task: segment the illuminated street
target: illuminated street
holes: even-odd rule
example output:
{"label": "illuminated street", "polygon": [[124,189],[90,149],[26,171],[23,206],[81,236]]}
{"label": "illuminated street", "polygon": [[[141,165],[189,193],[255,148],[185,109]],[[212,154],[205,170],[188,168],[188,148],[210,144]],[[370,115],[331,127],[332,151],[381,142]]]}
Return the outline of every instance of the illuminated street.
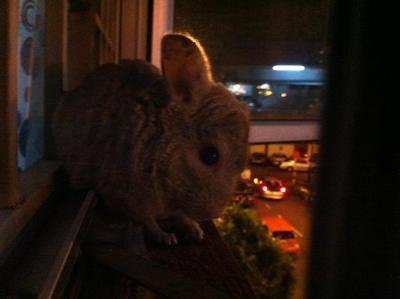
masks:
{"label": "illuminated street", "polygon": [[[296,230],[298,240],[301,246],[301,250],[295,259],[296,275],[297,282],[295,288],[293,299],[304,299],[303,294],[305,286],[307,258],[309,251],[310,231],[311,209],[311,203],[301,199],[297,196],[289,193],[283,200],[277,201],[262,199],[258,199],[254,207],[257,214],[261,217],[264,215],[280,215],[287,219],[289,223],[293,225]],[[263,176],[274,176],[283,180],[286,184],[290,184],[293,178],[293,174],[271,167],[255,166],[257,167],[252,167],[252,177]],[[300,182],[306,182],[308,178],[308,173],[296,173],[296,179]]]}

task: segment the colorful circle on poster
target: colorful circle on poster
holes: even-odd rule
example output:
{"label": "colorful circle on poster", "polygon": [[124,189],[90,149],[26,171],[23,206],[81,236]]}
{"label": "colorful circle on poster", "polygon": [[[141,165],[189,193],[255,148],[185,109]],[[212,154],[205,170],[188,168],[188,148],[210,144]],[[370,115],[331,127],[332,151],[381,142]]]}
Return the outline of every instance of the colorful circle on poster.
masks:
{"label": "colorful circle on poster", "polygon": [[21,21],[24,27],[27,31],[32,32],[33,29],[35,24],[35,9],[33,0],[25,0],[22,6],[21,13]]}
{"label": "colorful circle on poster", "polygon": [[22,67],[26,75],[30,75],[31,71],[32,59],[32,50],[33,42],[32,37],[29,37],[25,39],[22,45],[20,52],[20,59]]}

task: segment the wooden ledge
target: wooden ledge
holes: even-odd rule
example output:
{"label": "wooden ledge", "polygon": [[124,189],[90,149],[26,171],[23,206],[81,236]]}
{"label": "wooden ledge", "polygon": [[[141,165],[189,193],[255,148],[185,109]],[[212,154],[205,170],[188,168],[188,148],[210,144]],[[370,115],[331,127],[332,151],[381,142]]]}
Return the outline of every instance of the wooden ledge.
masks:
{"label": "wooden ledge", "polygon": [[34,237],[25,247],[29,248],[23,256],[16,260],[4,284],[10,293],[36,295],[40,298],[54,298],[58,296],[71,296],[75,298],[115,298],[121,296],[128,298],[140,285],[145,292],[159,295],[163,298],[223,299],[228,298],[247,299],[256,298],[243,272],[219,235],[213,223],[209,221],[201,223],[206,237],[200,242],[187,241],[180,239],[178,245],[169,247],[156,245],[145,241],[142,229],[128,221],[111,223],[101,221],[103,214],[97,214],[95,205],[98,201],[92,192],[87,193],[71,193],[64,199],[55,201]]}
{"label": "wooden ledge", "polygon": [[59,161],[47,161],[43,160],[30,169],[19,175],[19,187],[21,199],[20,204],[13,208],[0,210],[0,252],[6,250],[46,200],[50,194],[54,189],[54,174],[60,166]]}
{"label": "wooden ledge", "polygon": [[[242,270],[222,240],[212,221],[200,223],[205,233],[205,238],[200,242],[194,242],[179,240],[177,246],[156,246],[152,243],[146,243],[146,252],[141,254],[135,253],[138,245],[122,247],[106,245],[88,249],[87,253],[98,262],[124,275],[154,293],[163,296],[160,298],[182,299],[186,298],[201,299],[217,299],[232,298],[243,299],[256,297]],[[136,241],[144,238],[136,237]]]}
{"label": "wooden ledge", "polygon": [[[201,222],[201,226],[205,233],[205,238],[200,242],[180,242],[177,246],[169,247],[162,247],[148,246],[149,258],[153,261],[168,268],[171,271],[178,273],[190,281],[200,281],[204,282],[211,287],[221,292],[229,298],[239,298],[243,299],[250,298],[256,298],[249,283],[245,278],[244,273],[235,259],[221,238],[215,226],[212,221]],[[205,290],[196,291],[206,295]],[[209,294],[206,298],[215,298]]]}

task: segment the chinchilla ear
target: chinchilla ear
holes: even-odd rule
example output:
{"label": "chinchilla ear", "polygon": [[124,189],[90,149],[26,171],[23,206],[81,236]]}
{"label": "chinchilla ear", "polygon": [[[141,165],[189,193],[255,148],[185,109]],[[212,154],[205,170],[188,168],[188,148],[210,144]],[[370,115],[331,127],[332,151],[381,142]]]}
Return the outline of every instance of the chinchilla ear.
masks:
{"label": "chinchilla ear", "polygon": [[174,34],[167,34],[162,38],[161,49],[162,71],[167,83],[173,99],[189,103],[202,98],[209,92],[213,81],[210,67],[207,55],[199,42],[188,34],[172,33]]}

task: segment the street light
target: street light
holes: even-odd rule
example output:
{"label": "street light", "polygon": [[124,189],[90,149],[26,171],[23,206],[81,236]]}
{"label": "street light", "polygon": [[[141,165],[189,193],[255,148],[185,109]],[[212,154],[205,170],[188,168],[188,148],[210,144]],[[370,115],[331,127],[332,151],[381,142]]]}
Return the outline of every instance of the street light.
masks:
{"label": "street light", "polygon": [[275,71],[304,71],[305,69],[306,68],[302,65],[275,65],[271,68]]}

